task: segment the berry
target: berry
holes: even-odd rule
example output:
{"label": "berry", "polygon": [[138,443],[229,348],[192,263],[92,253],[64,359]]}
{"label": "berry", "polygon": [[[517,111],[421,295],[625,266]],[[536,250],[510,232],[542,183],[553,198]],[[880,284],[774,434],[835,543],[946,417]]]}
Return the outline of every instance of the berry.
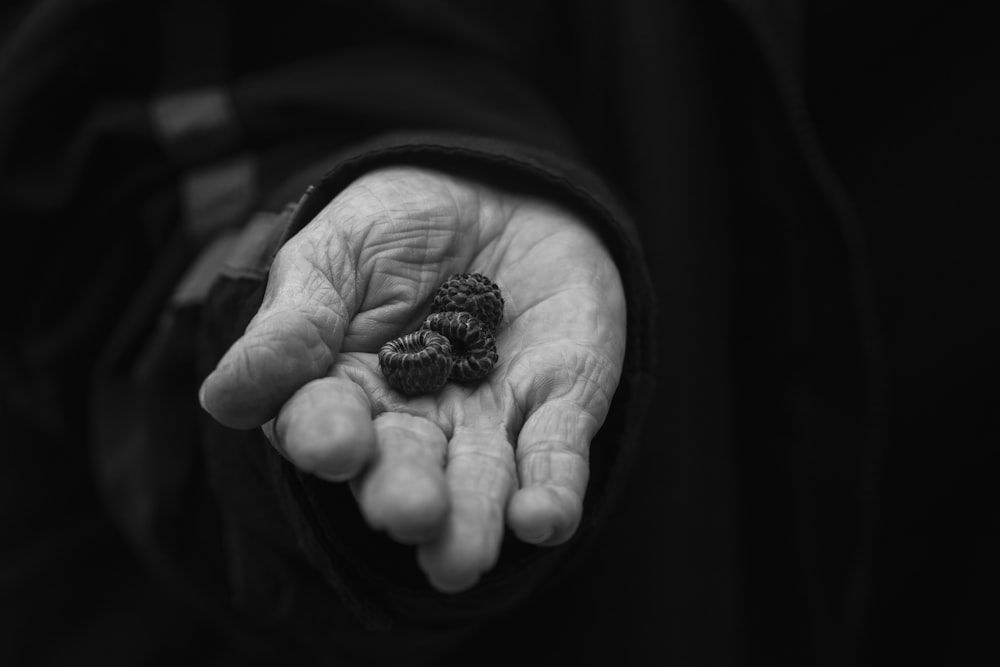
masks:
{"label": "berry", "polygon": [[494,337],[491,330],[469,312],[459,312],[450,311],[433,313],[426,318],[421,330],[431,330],[446,337],[449,341],[454,362],[450,374],[450,379],[460,382],[472,381],[486,376],[498,361],[498,356]]}
{"label": "berry", "polygon": [[379,351],[378,356],[381,371],[391,386],[408,395],[414,395],[435,392],[447,382],[454,363],[450,343],[446,337],[429,329],[421,329],[385,343]]}
{"label": "berry", "polygon": [[434,298],[431,308],[431,313],[446,312],[467,312],[482,322],[491,332],[495,332],[502,320],[504,301],[498,285],[481,273],[459,273],[452,276],[441,285]]}

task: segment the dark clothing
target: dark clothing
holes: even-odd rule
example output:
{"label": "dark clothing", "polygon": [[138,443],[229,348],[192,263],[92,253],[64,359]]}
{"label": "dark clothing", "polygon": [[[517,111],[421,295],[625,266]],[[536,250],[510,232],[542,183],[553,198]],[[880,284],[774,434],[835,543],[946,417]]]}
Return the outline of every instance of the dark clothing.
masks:
{"label": "dark clothing", "polygon": [[[2,279],[9,287],[1,366],[8,447],[2,482],[0,663],[64,664],[98,656],[106,664],[313,664],[510,664],[611,664],[887,664],[919,658],[956,662],[992,647],[998,532],[988,508],[998,440],[997,249],[998,46],[975,3],[909,3],[906,15],[850,4],[761,1],[431,3],[231,2],[56,0],[4,9],[0,47],[0,205],[12,231]],[[234,432],[212,422],[197,406],[196,387],[255,311],[274,248],[359,173],[393,162],[423,164],[558,199],[601,231],[629,293],[629,343],[621,387],[593,449],[593,473],[580,532],[567,546],[540,550],[508,539],[498,567],[474,590],[451,596],[433,592],[417,572],[412,551],[366,530],[346,489],[295,472],[256,431]]]}

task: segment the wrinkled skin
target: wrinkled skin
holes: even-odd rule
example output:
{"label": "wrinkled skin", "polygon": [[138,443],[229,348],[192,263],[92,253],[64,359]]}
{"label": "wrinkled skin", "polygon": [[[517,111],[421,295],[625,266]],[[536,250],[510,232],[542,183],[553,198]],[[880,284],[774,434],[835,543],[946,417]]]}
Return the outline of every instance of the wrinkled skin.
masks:
{"label": "wrinkled skin", "polygon": [[[273,445],[297,467],[332,483],[350,483],[362,514],[371,527],[415,548],[419,564],[433,586],[448,593],[468,589],[496,563],[505,523],[519,539],[539,545],[557,545],[570,538],[579,524],[587,481],[589,443],[604,420],[620,376],[625,346],[625,301],[618,269],[592,229],[561,207],[415,166],[372,171],[349,186],[277,253],[260,310],[202,385],[202,406],[221,423],[236,428],[262,427]],[[458,272],[482,272],[499,283],[507,303],[497,338],[500,363],[484,381],[468,385],[449,384],[435,395],[409,398],[391,389],[379,372],[376,353],[384,342],[418,328],[441,281]]]}

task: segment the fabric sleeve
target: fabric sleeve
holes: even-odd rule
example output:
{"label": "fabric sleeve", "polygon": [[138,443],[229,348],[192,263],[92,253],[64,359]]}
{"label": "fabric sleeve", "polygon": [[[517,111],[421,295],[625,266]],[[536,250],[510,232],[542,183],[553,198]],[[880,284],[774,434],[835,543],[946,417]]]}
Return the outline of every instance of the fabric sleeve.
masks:
{"label": "fabric sleeve", "polygon": [[[266,636],[318,652],[333,644],[347,653],[407,649],[439,637],[443,645],[496,615],[517,608],[575,570],[614,512],[616,493],[624,486],[652,376],[652,295],[630,216],[599,175],[588,169],[565,120],[531,63],[544,62],[543,35],[522,33],[511,25],[542,25],[532,3],[514,3],[498,16],[456,3],[435,3],[418,13],[401,3],[291,3],[273,26],[248,7],[238,21],[223,20],[229,38],[225,67],[212,68],[185,52],[195,74],[183,71],[183,57],[168,61],[182,70],[175,88],[151,107],[161,139],[175,137],[165,157],[174,163],[151,170],[157,175],[181,170],[182,193],[199,192],[189,184],[255,183],[252,199],[239,187],[218,206],[192,210],[231,213],[252,202],[236,222],[206,225],[171,258],[172,246],[150,248],[149,278],[139,282],[100,357],[92,392],[94,468],[108,505],[134,546],[157,573],[197,603],[208,616],[252,643]],[[499,564],[472,590],[452,596],[433,591],[417,568],[412,550],[366,528],[346,485],[327,484],[300,473],[277,454],[259,431],[226,430],[201,411],[195,398],[200,381],[243,330],[259,305],[273,252],[355,178],[382,165],[413,164],[455,173],[559,201],[596,229],[617,263],[628,296],[628,341],[623,376],[608,417],[591,450],[592,473],[581,527],[570,543],[543,550],[506,538]],[[160,176],[137,180],[124,209],[110,180],[106,208],[126,225],[125,211],[155,209],[147,184],[163,189]],[[158,206],[160,230],[168,230],[173,207]],[[165,22],[161,30],[173,45],[185,32]],[[391,646],[365,639],[372,632],[393,632]],[[217,134],[193,113],[227,121]],[[214,179],[182,180],[188,168]],[[177,267],[187,265],[179,283]]]}

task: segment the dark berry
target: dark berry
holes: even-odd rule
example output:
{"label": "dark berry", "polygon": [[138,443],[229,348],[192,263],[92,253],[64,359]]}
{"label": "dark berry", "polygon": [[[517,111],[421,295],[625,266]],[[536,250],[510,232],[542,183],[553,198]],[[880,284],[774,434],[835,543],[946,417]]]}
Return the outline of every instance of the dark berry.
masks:
{"label": "dark berry", "polygon": [[452,276],[441,285],[434,298],[431,308],[432,313],[443,312],[467,312],[481,321],[491,332],[495,332],[499,326],[503,315],[504,301],[498,285],[481,273],[460,273]]}
{"label": "dark berry", "polygon": [[442,387],[448,380],[453,364],[451,347],[449,341],[445,336],[428,329],[422,329],[392,340],[382,346],[378,354],[380,369],[390,385],[405,394],[410,395],[433,393]]}
{"label": "dark berry", "polygon": [[446,311],[433,313],[426,318],[421,330],[430,330],[445,336],[449,341],[454,362],[450,374],[450,379],[460,382],[472,381],[486,376],[498,361],[498,356],[494,337],[491,330],[469,312]]}

